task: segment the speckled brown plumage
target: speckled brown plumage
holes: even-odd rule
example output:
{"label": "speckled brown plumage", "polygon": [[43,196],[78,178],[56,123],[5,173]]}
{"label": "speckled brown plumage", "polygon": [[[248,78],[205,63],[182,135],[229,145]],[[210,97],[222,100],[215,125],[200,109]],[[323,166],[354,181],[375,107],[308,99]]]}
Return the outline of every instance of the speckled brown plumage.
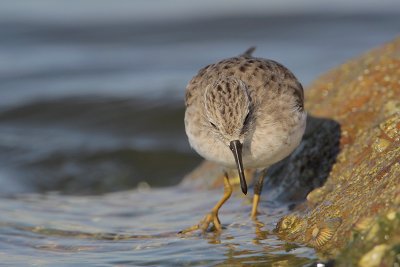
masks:
{"label": "speckled brown plumage", "polygon": [[251,91],[254,101],[262,102],[264,96],[267,90],[276,93],[277,95],[292,92],[296,101],[297,108],[303,110],[304,95],[302,86],[293,74],[285,67],[279,63],[272,60],[257,58],[245,54],[243,55],[223,60],[205,67],[200,70],[197,75],[192,78],[187,87],[185,100],[186,106],[190,105],[198,97],[202,94],[203,90],[207,85],[216,81],[222,76],[231,77],[235,77],[241,80],[248,85]]}

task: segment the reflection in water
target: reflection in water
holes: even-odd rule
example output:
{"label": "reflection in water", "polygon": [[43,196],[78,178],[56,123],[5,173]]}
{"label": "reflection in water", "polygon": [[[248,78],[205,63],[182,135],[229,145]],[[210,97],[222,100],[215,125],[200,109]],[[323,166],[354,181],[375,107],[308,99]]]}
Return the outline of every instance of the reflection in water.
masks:
{"label": "reflection in water", "polygon": [[312,262],[314,258],[313,249],[293,246],[288,255],[288,245],[277,238],[272,232],[274,225],[280,216],[288,210],[276,207],[270,214],[268,207],[263,211],[268,213],[259,216],[259,221],[252,221],[249,216],[251,207],[248,201],[237,196],[223,207],[220,214],[224,228],[221,233],[207,232],[208,233],[194,232],[189,235],[179,235],[179,231],[197,219],[214,204],[219,195],[212,191],[201,192],[175,187],[156,190],[152,189],[130,191],[90,197],[66,196],[55,194],[40,195],[32,194],[5,198],[0,204],[0,256],[8,253],[18,257],[8,257],[3,260],[3,264],[32,264],[55,265],[65,261],[69,264],[80,263],[95,264],[101,262],[108,264],[155,265],[216,265],[223,266],[245,264],[263,264],[275,262],[285,262],[289,266],[296,266]]}

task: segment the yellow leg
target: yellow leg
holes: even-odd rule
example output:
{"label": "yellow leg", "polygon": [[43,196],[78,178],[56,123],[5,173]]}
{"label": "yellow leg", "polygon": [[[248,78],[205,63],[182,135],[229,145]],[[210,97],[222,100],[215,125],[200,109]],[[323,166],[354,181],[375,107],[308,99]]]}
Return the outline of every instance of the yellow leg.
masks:
{"label": "yellow leg", "polygon": [[216,231],[221,231],[222,229],[220,221],[218,217],[218,214],[219,210],[222,206],[230,197],[232,193],[232,189],[227,173],[225,173],[224,180],[224,195],[208,214],[200,221],[200,223],[191,227],[187,228],[180,232],[180,233],[184,234],[190,232],[201,229],[204,233],[209,227],[210,223],[213,223],[214,227]]}
{"label": "yellow leg", "polygon": [[258,212],[257,212],[259,200],[260,199],[260,195],[258,194],[254,194],[253,199],[252,209],[251,214],[251,218],[256,219]]}
{"label": "yellow leg", "polygon": [[254,186],[254,192],[252,209],[251,216],[254,219],[256,219],[258,213],[257,211],[260,198],[260,194],[261,194],[264,181],[264,177],[266,173],[266,171],[262,171],[259,175],[258,181],[257,182]]}

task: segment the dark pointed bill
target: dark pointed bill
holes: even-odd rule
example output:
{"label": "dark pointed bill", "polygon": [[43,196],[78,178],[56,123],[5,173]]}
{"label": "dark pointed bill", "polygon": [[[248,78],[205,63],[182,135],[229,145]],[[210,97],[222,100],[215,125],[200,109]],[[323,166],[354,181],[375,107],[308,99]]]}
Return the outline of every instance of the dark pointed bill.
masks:
{"label": "dark pointed bill", "polygon": [[238,171],[240,179],[241,187],[242,191],[246,196],[247,192],[247,186],[245,178],[243,166],[242,161],[242,145],[239,140],[235,140],[230,142],[230,146],[229,146],[234,156]]}

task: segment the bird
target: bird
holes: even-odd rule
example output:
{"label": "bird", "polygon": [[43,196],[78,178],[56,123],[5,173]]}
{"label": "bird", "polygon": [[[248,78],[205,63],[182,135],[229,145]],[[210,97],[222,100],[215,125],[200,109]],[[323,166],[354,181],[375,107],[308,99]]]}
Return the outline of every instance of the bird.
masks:
{"label": "bird", "polygon": [[[237,169],[242,192],[247,195],[247,186],[245,174],[245,169],[258,169],[260,174],[254,186],[254,193],[251,217],[256,218],[258,205],[266,171],[271,165],[287,157],[300,143],[305,130],[307,114],[304,108],[304,91],[302,85],[290,70],[276,61],[252,56],[256,47],[251,47],[240,55],[222,60],[204,67],[191,79],[186,88],[185,97],[185,113],[184,120],[186,133],[191,147],[205,159],[219,164],[228,169]],[[218,214],[220,207],[231,197],[232,189],[227,172],[224,174],[224,195],[214,207],[199,223],[180,232],[186,233],[196,230],[206,231],[212,223],[215,230],[220,232],[222,228]]]}

